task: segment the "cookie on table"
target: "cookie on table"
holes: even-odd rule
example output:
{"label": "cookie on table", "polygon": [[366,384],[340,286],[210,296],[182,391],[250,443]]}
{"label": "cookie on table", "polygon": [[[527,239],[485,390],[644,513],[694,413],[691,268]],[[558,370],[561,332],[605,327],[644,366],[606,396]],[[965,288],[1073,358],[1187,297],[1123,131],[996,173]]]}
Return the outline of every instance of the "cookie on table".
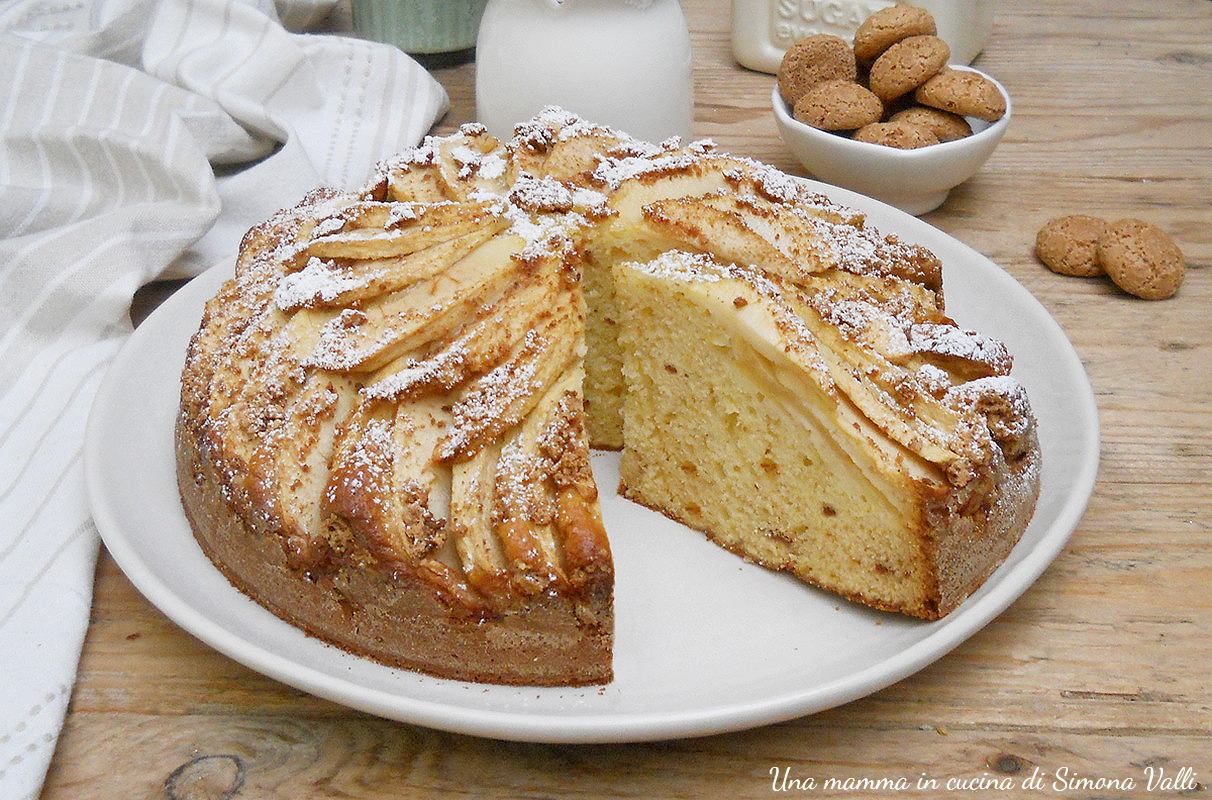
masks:
{"label": "cookie on table", "polygon": [[875,94],[857,83],[843,80],[831,80],[817,85],[797,101],[793,109],[794,118],[811,126],[828,131],[846,131],[858,129],[870,123],[879,121],[883,113],[883,104]]}
{"label": "cookie on table", "polygon": [[932,35],[919,35],[902,39],[891,46],[878,57],[870,68],[869,85],[872,91],[884,101],[891,101],[920,87],[945,67],[950,56],[949,46],[942,39]]}
{"label": "cookie on table", "polygon": [[857,78],[857,64],[851,46],[842,38],[829,34],[816,34],[797,41],[784,53],[777,76],[777,81],[780,94],[791,108],[800,98],[815,86],[829,80],[841,79],[854,82]]}
{"label": "cookie on table", "polygon": [[889,121],[869,124],[858,130],[854,135],[855,140],[903,149],[915,149],[940,143],[938,137],[929,129],[913,123],[902,121]]}
{"label": "cookie on table", "polygon": [[1106,273],[1120,288],[1138,297],[1149,300],[1167,299],[1175,294],[1182,282],[1185,271],[1185,261],[1182,252],[1172,238],[1156,225],[1139,219],[1127,218],[1109,224],[1098,241],[1097,256],[1099,264]]}
{"label": "cookie on table", "polygon": [[944,69],[928,79],[916,89],[914,97],[918,103],[967,117],[972,117],[991,122],[1000,119],[1006,112],[1006,100],[996,84],[983,75],[962,70]]}
{"label": "cookie on table", "polygon": [[932,131],[938,138],[940,142],[952,141],[971,135],[972,131],[971,125],[961,116],[944,110],[923,106],[912,106],[894,113],[890,116],[888,121],[904,121],[924,127]]}
{"label": "cookie on table", "polygon": [[1107,227],[1106,222],[1101,218],[1080,214],[1069,214],[1048,220],[1038,232],[1036,237],[1035,252],[1040,261],[1051,270],[1060,274],[1082,277],[1091,277],[1104,274],[1098,258],[1098,244]]}
{"label": "cookie on table", "polygon": [[869,64],[875,61],[881,54],[895,43],[911,36],[937,34],[936,22],[930,12],[922,8],[908,5],[896,4],[876,11],[861,23],[854,36],[854,52],[859,62]]}

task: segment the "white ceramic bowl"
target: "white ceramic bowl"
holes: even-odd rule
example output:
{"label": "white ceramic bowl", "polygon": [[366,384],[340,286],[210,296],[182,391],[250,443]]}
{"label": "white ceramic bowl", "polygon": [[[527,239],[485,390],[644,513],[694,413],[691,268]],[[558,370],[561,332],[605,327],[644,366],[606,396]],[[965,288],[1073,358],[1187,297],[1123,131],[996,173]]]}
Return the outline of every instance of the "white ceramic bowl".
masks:
{"label": "white ceramic bowl", "polygon": [[974,134],[957,140],[910,150],[856,141],[845,136],[821,130],[795,120],[776,86],[772,92],[772,105],[782,138],[797,159],[818,179],[880,200],[917,216],[939,207],[952,189],[975,174],[989,157],[1004,134],[1011,118],[1011,99],[1005,88],[990,76],[970,67],[950,65],[952,69],[975,72],[992,80],[1006,100],[1006,113],[994,123],[968,117]]}

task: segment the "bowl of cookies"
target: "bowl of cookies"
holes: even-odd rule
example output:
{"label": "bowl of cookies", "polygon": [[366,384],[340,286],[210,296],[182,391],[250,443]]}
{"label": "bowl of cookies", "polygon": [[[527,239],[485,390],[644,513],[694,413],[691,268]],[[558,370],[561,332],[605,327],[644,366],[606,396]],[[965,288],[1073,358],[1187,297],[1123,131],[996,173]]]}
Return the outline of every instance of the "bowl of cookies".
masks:
{"label": "bowl of cookies", "polygon": [[879,199],[917,216],[941,206],[952,189],[975,175],[1001,141],[1011,118],[1011,100],[1005,88],[992,77],[972,67],[949,64],[950,49],[936,34],[936,26],[928,11],[901,3],[871,15],[857,30],[853,44],[831,34],[816,34],[793,44],[784,55],[771,100],[780,135],[794,156],[815,178]]}

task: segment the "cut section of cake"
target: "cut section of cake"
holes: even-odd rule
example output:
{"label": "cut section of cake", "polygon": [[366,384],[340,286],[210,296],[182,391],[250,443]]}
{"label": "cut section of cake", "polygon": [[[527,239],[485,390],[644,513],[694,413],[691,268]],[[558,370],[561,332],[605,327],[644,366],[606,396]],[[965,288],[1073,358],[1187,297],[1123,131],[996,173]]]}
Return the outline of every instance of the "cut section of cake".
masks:
{"label": "cut section of cake", "polygon": [[935,620],[956,607],[1001,563],[1028,522],[1038,489],[1038,451],[1032,418],[1022,388],[1006,375],[1011,359],[999,343],[958,327],[940,312],[933,293],[903,279],[830,272],[801,277],[800,284],[702,256],[671,251],[650,262],[621,265],[616,269],[626,384],[624,448],[620,468],[622,494],[707,533],[713,541],[746,557],[873,607]]}

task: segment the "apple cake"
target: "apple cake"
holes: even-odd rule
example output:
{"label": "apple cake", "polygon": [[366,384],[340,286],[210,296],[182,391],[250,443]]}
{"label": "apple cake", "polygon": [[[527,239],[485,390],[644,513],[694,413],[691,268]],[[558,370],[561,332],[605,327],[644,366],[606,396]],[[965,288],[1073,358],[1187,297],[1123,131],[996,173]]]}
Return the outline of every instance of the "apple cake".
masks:
{"label": "apple cake", "polygon": [[720,152],[709,142],[645,142],[549,108],[501,142],[474,123],[390,159],[356,192],[319,190],[250,231],[241,244],[235,274],[209,303],[187,353],[176,435],[179,485],[187,517],[204,551],[238,589],[311,635],[387,664],[455,679],[521,685],[586,685],[611,681],[614,571],[590,463],[591,447],[621,449],[622,494],[699,530],[742,556],[873,607],[934,620],[959,605],[1005,557],[1029,521],[1038,491],[1039,451],[1029,404],[1002,344],[956,325],[944,312],[940,261],[923,247],[878,233],[863,217],[768,166]]}

